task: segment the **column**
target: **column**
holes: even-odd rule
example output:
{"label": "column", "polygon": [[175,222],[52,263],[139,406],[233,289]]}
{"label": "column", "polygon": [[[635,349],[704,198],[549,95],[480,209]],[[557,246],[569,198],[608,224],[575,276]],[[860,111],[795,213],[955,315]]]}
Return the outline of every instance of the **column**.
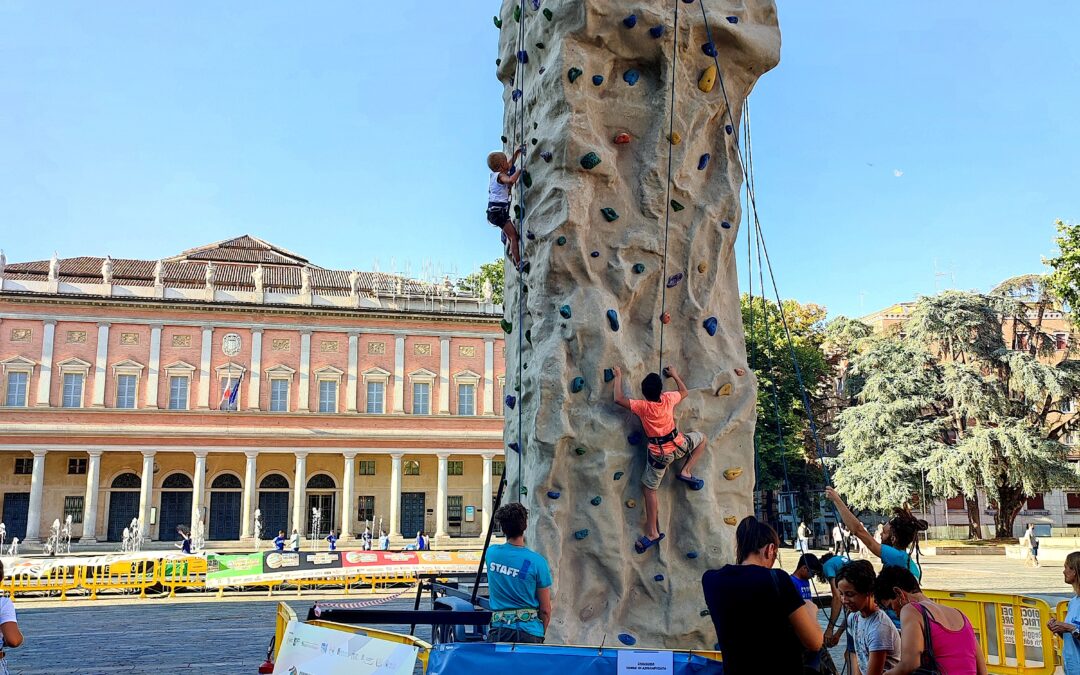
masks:
{"label": "column", "polygon": [[402,461],[403,453],[398,452],[396,453],[391,453],[392,465],[390,504],[390,510],[389,535],[392,537],[401,537],[400,524],[400,510],[402,479]]}
{"label": "column", "polygon": [[140,535],[145,540],[149,540],[150,526],[149,520],[153,497],[153,478],[154,458],[157,451],[151,450],[142,450],[143,459],[141,477],[139,512]]}
{"label": "column", "polygon": [[254,514],[256,497],[257,465],[258,450],[245,450],[246,461],[245,474],[243,487],[241,539],[253,539]]}
{"label": "column", "polygon": [[50,406],[51,382],[56,320],[47,320],[43,322],[44,328],[36,404],[45,407]]}
{"label": "column", "polygon": [[494,414],[494,342],[493,338],[485,338],[484,343],[484,387],[482,409],[482,414],[486,415],[490,415]]}
{"label": "column", "polygon": [[248,410],[257,410],[261,409],[261,359],[263,328],[253,328],[251,331],[251,360],[249,374]]}
{"label": "column", "polygon": [[92,407],[104,407],[109,338],[110,323],[98,323],[96,354],[92,399]]}
{"label": "column", "polygon": [[359,332],[350,332],[348,336],[348,358],[346,399],[347,403],[346,411],[353,413],[357,412],[357,402],[358,398],[357,393],[358,347]]}
{"label": "column", "polygon": [[100,483],[100,459],[103,453],[101,450],[88,450],[89,457],[87,469],[86,490],[84,498],[83,529],[81,543],[96,543],[97,506]]}
{"label": "column", "polygon": [[342,452],[344,459],[342,495],[340,526],[341,530],[340,537],[344,540],[352,537],[353,526],[356,516],[355,505],[355,458],[358,452],[352,451]]}
{"label": "column", "polygon": [[151,324],[150,353],[145,393],[145,408],[150,409],[158,409],[159,384],[160,354],[162,324]]}
{"label": "column", "polygon": [[486,536],[488,531],[493,508],[492,471],[492,462],[495,455],[492,453],[486,453],[482,455],[483,461],[482,484],[482,515],[481,519],[482,527],[481,536]]}
{"label": "column", "polygon": [[439,383],[439,414],[449,414],[449,398],[450,390],[449,379],[451,338],[443,335],[440,339],[440,360]]}
{"label": "column", "polygon": [[[293,507],[292,527],[302,535],[306,532],[307,515],[305,499],[306,477],[306,458],[309,451],[295,451],[295,465]],[[291,529],[286,533],[291,536]]]}
{"label": "column", "polygon": [[205,326],[202,328],[201,351],[199,374],[199,386],[197,404],[197,409],[205,410],[209,408],[209,404],[211,385],[211,362],[213,335],[214,330],[213,326]]}
{"label": "column", "polygon": [[436,516],[436,527],[435,538],[443,538],[448,536],[447,530],[448,526],[447,518],[448,466],[448,458],[450,453],[438,453],[438,474],[437,493]]}
{"label": "column", "polygon": [[30,496],[28,510],[25,541],[36,543],[40,542],[40,527],[42,515],[41,510],[44,488],[45,461],[47,450],[41,449],[34,449]]}
{"label": "column", "polygon": [[404,412],[403,408],[404,398],[404,370],[405,348],[405,340],[404,336],[397,336],[395,340],[394,393],[394,400],[392,412],[400,414]]}
{"label": "column", "polygon": [[193,482],[194,484],[192,498],[192,510],[190,526],[194,531],[197,522],[203,519],[204,532],[208,530],[208,518],[203,518],[203,507],[205,499],[206,473],[206,463],[207,451],[195,451],[194,478]]}
{"label": "column", "polygon": [[310,412],[310,407],[309,385],[310,377],[310,360],[311,330],[301,331],[300,364],[298,400],[297,410],[301,412]]}

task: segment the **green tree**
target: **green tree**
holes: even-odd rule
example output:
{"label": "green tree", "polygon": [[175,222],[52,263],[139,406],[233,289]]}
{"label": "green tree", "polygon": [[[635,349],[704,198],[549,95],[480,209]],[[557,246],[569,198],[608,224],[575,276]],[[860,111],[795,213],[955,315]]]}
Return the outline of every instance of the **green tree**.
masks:
{"label": "green tree", "polygon": [[852,361],[852,369],[865,379],[856,404],[839,414],[837,438],[841,447],[835,479],[839,489],[857,506],[883,511],[901,505],[918,492],[923,475],[936,497],[966,497],[973,536],[978,532],[978,494],[981,489],[993,503],[996,536],[1008,538],[1025,497],[1053,488],[1077,485],[1077,476],[1069,467],[1063,436],[1077,427],[1076,417],[1062,415],[1057,404],[1080,393],[1080,366],[1073,360],[1052,363],[1036,348],[1020,350],[1007,349],[1003,336],[1008,322],[1030,321],[1030,306],[1006,293],[990,295],[950,291],[919,299],[905,327],[906,338],[898,333],[879,337]]}
{"label": "green tree", "polygon": [[1060,252],[1057,257],[1043,261],[1053,270],[1047,280],[1047,286],[1066,306],[1073,310],[1080,306],[1080,224],[1070,224],[1058,219],[1055,223],[1059,235],[1055,240]]}
{"label": "green tree", "polygon": [[466,276],[458,281],[458,289],[472,293],[478,297],[482,297],[484,280],[490,281],[493,295],[493,303],[502,305],[504,296],[504,262],[501,258],[489,263],[483,263],[478,270]]}

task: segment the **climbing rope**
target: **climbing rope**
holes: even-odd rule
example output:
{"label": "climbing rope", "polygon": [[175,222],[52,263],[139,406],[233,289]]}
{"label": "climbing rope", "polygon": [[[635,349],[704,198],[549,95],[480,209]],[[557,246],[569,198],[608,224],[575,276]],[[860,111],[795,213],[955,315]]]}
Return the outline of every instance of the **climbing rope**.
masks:
{"label": "climbing rope", "polygon": [[671,63],[672,64],[669,111],[669,124],[666,191],[665,202],[665,213],[664,234],[662,254],[662,274],[660,278],[661,288],[661,307],[657,373],[662,373],[663,367],[663,345],[665,322],[667,277],[668,238],[671,210],[671,191],[673,170],[674,128],[674,120],[676,93],[677,53],[679,26],[679,8],[680,0],[673,0],[674,8],[674,21]]}
{"label": "climbing rope", "polygon": [[[524,319],[524,262],[522,262],[517,268],[518,282],[517,379],[515,391],[518,395],[517,408],[517,478],[516,500],[519,504],[525,488],[523,469],[524,443],[523,438],[523,403],[521,394],[523,389]],[[515,150],[526,145],[525,99],[525,81],[527,54],[525,46],[525,32],[526,4],[525,0],[520,0],[520,18],[518,22],[518,35],[516,57],[516,73],[514,85],[521,94],[517,97],[515,131]],[[518,181],[518,260],[524,261],[527,214],[526,207],[527,184],[525,178],[528,162],[528,152],[522,154],[521,167],[522,175]]]}

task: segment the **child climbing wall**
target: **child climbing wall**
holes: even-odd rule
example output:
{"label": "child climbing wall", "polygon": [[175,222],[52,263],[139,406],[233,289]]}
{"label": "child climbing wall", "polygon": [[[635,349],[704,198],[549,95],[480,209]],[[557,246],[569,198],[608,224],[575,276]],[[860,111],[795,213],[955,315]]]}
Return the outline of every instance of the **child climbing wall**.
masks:
{"label": "child climbing wall", "polygon": [[[512,204],[529,262],[521,273],[508,268],[506,278],[506,424],[508,499],[520,499],[530,511],[529,542],[553,565],[555,612],[546,637],[549,643],[599,644],[604,641],[658,647],[710,647],[716,639],[699,590],[703,571],[732,561],[735,522],[752,511],[755,382],[747,370],[733,249],[740,219],[741,168],[736,134],[743,102],[757,78],[778,62],[780,37],[772,0],[642,1],[630,5],[592,0],[507,0],[494,21],[499,32],[498,75],[505,87],[504,144],[529,148]],[[646,439],[637,417],[613,402],[613,362],[635,373],[658,371],[663,362],[684,372],[688,394],[678,410],[708,441],[708,450],[693,469],[708,488],[687,496],[687,485],[670,479],[657,490],[659,528],[668,538],[647,556],[633,552],[643,521],[640,482],[645,465]]]}

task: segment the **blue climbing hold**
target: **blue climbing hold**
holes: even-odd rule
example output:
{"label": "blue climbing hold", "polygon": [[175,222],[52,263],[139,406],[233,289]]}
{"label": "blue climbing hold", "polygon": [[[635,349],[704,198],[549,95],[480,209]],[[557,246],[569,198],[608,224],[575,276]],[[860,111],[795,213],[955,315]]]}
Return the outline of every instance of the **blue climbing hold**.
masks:
{"label": "blue climbing hold", "polygon": [[693,550],[690,551],[686,553],[686,557],[689,559],[696,559],[698,556],[698,552]]}
{"label": "blue climbing hold", "polygon": [[594,258],[598,258],[600,256],[600,252],[595,250],[590,253],[590,256]]}
{"label": "blue climbing hold", "polygon": [[725,125],[725,132],[729,135],[733,134],[733,129],[732,125],[728,124],[729,125]]}
{"label": "blue climbing hold", "polygon": [[526,233],[526,238],[529,240],[535,240],[536,236],[531,230],[527,230]]}
{"label": "blue climbing hold", "polygon": [[518,443],[516,442],[512,442],[508,444],[509,448],[514,451],[520,453],[520,447]]}
{"label": "blue climbing hold", "polygon": [[710,336],[714,336],[716,334],[718,323],[716,317],[709,317],[703,322],[703,326],[707,332]]}
{"label": "blue climbing hold", "polygon": [[532,6],[534,10],[539,10],[541,4],[541,0],[532,0]]}
{"label": "blue climbing hold", "polygon": [[519,50],[517,53],[517,58],[521,64],[527,64],[529,59],[528,60],[528,55],[526,50]]}
{"label": "blue climbing hold", "polygon": [[666,286],[668,288],[672,288],[676,286],[683,278],[683,273],[677,273],[672,275],[667,279]]}
{"label": "blue climbing hold", "polygon": [[637,274],[643,273],[646,269],[644,263],[635,263],[632,268],[632,271]]}
{"label": "blue climbing hold", "polygon": [[548,490],[547,495],[550,499],[558,499],[561,495],[561,493],[557,491],[549,491]]}
{"label": "blue climbing hold", "polygon": [[623,75],[624,81],[630,86],[634,86],[639,79],[640,75],[638,71],[634,69],[628,69]]}
{"label": "blue climbing hold", "polygon": [[564,305],[560,307],[559,312],[562,317],[566,319],[570,319],[572,315],[571,309],[569,305]]}
{"label": "blue climbing hold", "polygon": [[657,25],[649,29],[649,33],[652,38],[657,39],[663,36],[665,32],[665,26],[661,25]]}
{"label": "blue climbing hold", "polygon": [[574,535],[577,540],[582,540],[589,535],[589,529],[583,529],[575,532]]}
{"label": "blue climbing hold", "polygon": [[572,393],[577,393],[583,390],[585,385],[585,381],[583,377],[578,376],[573,379],[571,383],[571,389]]}
{"label": "blue climbing hold", "polygon": [[628,443],[631,445],[639,445],[643,440],[643,433],[635,431],[627,437]]}
{"label": "blue climbing hold", "polygon": [[710,160],[711,156],[708,152],[699,157],[698,170],[704,170],[707,166]]}
{"label": "blue climbing hold", "polygon": [[581,69],[575,67],[571,67],[568,71],[567,75],[570,82],[572,83],[579,77],[584,73]]}
{"label": "blue climbing hold", "polygon": [[603,75],[595,75],[592,77],[592,81],[595,86],[599,86],[603,83],[604,79]]}
{"label": "blue climbing hold", "polygon": [[[538,71],[538,74],[544,74],[546,71],[546,66],[541,66]],[[538,43],[538,47],[542,45],[542,43]]]}
{"label": "blue climbing hold", "polygon": [[614,380],[614,369],[608,368],[603,370],[603,380],[605,383]]}
{"label": "blue climbing hold", "polygon": [[618,315],[616,310],[610,308],[607,312],[607,317],[610,326],[613,331],[618,331],[620,326]]}
{"label": "blue climbing hold", "polygon": [[722,221],[721,226],[724,229],[730,229],[732,226],[730,222],[726,221]]}
{"label": "blue climbing hold", "polygon": [[510,394],[505,397],[505,405],[511,409],[514,409],[516,402],[516,398]]}
{"label": "blue climbing hold", "polygon": [[659,582],[663,582],[665,578],[663,574],[658,574],[654,576],[654,581]]}
{"label": "blue climbing hold", "polygon": [[541,157],[545,162],[550,163],[553,157],[553,153],[549,151],[542,151],[540,154]]}
{"label": "blue climbing hold", "polygon": [[618,471],[614,473],[613,480],[618,481],[623,477],[624,473],[625,472],[619,471]]}
{"label": "blue climbing hold", "polygon": [[605,207],[600,209],[602,214],[608,222],[612,222],[618,219],[619,217],[618,213],[614,209],[610,207]]}
{"label": "blue climbing hold", "polygon": [[600,496],[596,496],[590,500],[590,503],[595,506],[599,506],[600,505],[602,501],[602,497]]}
{"label": "blue climbing hold", "polygon": [[637,23],[637,19],[636,15],[632,14],[623,19],[623,24],[628,28],[633,28]]}
{"label": "blue climbing hold", "polygon": [[623,633],[618,635],[619,641],[628,646],[633,646],[637,640],[630,634]]}
{"label": "blue climbing hold", "polygon": [[705,55],[712,57],[716,57],[718,54],[714,43],[710,41],[703,44],[702,46],[702,50]]}
{"label": "blue climbing hold", "polygon": [[733,24],[737,24],[739,22],[739,18],[736,16],[729,16],[725,18],[729,23]]}
{"label": "blue climbing hold", "polygon": [[567,242],[567,238],[564,236],[559,236],[556,240],[556,244],[559,246],[564,246]]}

